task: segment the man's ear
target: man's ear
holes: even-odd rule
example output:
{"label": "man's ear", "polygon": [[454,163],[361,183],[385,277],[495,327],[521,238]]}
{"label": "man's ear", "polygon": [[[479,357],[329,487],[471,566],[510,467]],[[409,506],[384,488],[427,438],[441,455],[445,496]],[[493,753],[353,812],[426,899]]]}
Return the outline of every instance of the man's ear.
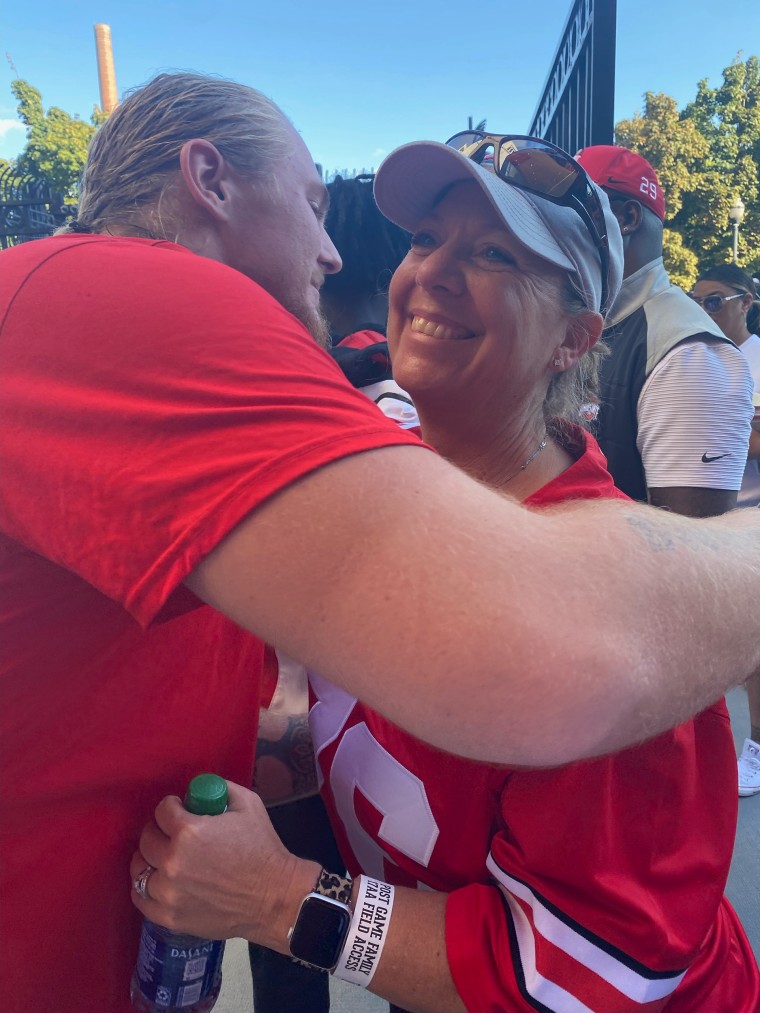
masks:
{"label": "man's ear", "polygon": [[643,210],[641,204],[635,199],[620,201],[615,201],[615,206],[612,208],[620,226],[621,232],[624,236],[634,233],[639,229],[643,218]]}
{"label": "man's ear", "polygon": [[585,311],[572,316],[567,324],[563,342],[555,350],[553,354],[553,364],[555,371],[566,371],[576,364],[600,339],[603,328],[603,318],[600,313],[592,311]]}
{"label": "man's ear", "polygon": [[185,143],[180,152],[180,169],[186,188],[195,203],[218,221],[226,220],[229,213],[229,184],[231,168],[219,151],[211,142],[203,139],[192,139]]}

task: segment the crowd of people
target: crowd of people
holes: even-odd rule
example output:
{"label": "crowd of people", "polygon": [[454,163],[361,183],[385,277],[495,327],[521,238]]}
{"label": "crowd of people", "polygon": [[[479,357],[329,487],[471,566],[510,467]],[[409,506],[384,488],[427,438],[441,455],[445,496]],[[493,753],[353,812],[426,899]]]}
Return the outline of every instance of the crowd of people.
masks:
{"label": "crowd of people", "polygon": [[[324,186],[297,131],[269,98],[231,81],[184,73],[161,75],[126,99],[97,132],[88,154],[76,220],[61,234],[0,253],[0,412],[0,549],[2,553],[3,712],[2,935],[8,949],[0,1006],[11,1013],[127,1013],[141,914],[184,933],[250,940],[258,1009],[317,1013],[329,1003],[324,970],[387,998],[395,1010],[758,1013],[760,974],[742,926],[723,894],[737,817],[736,758],[722,692],[760,677],[759,617],[742,606],[760,590],[760,512],[730,509],[758,475],[752,375],[758,352],[752,279],[706,270],[688,298],[669,285],[662,262],[663,196],[651,165],[620,147],[585,148],[575,159],[540,139],[470,132],[445,143],[411,142],[389,155],[374,178]],[[340,852],[336,854],[307,786],[265,787],[279,733],[271,703],[289,674],[302,709],[308,669],[317,778]],[[212,819],[187,814],[176,795],[203,769],[229,779],[230,810]],[[738,790],[750,793],[759,737],[754,710]],[[377,202],[382,243],[354,223]],[[306,799],[309,819],[262,805]],[[326,900],[345,915],[333,924],[315,916]],[[249,790],[257,750],[257,793]]]}

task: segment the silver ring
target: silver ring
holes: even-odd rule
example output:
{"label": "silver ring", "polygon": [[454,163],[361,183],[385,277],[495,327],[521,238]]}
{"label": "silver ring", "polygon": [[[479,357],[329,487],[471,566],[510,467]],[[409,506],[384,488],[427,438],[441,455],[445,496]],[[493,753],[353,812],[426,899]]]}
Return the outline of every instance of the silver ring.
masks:
{"label": "silver ring", "polygon": [[146,867],[133,882],[133,888],[138,895],[144,899],[151,899],[148,893],[147,888],[150,877],[156,870],[151,865],[147,865]]}

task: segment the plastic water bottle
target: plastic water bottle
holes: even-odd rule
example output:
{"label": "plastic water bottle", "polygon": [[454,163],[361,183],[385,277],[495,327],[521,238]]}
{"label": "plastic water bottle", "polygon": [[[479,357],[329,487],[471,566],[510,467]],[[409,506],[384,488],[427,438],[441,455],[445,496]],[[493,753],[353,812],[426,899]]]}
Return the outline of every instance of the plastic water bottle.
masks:
{"label": "plastic water bottle", "polygon": [[[208,1013],[214,1006],[221,990],[222,976],[222,962],[225,944],[224,940],[209,940],[177,933],[144,919],[137,962],[131,983],[130,994],[132,1005],[143,1013]],[[219,815],[227,809],[228,796],[226,780],[214,774],[202,774],[190,781],[184,803],[186,810],[199,815]]]}

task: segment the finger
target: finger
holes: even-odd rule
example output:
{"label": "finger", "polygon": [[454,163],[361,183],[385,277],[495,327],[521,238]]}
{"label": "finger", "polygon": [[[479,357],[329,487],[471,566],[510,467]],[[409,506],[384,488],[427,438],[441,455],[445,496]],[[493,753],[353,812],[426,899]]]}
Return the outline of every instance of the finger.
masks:
{"label": "finger", "polygon": [[130,864],[130,875],[131,899],[134,905],[146,916],[155,920],[156,914],[155,899],[151,892],[151,882],[158,871],[144,859],[146,858],[139,852],[134,852]]}
{"label": "finger", "polygon": [[231,781],[227,781],[229,802],[228,803],[228,811],[246,811],[252,808],[257,809],[263,805],[259,795],[248,788]]}
{"label": "finger", "polygon": [[137,895],[144,899],[150,899],[149,886],[151,878],[156,871],[154,867],[148,864],[139,872],[133,881],[132,887]]}
{"label": "finger", "polygon": [[129,866],[129,870],[130,882],[133,882],[146,866],[150,864],[139,850],[136,850],[133,854]]}
{"label": "finger", "polygon": [[152,821],[144,827],[139,839],[138,850],[147,863],[159,868],[165,862],[171,839]]}
{"label": "finger", "polygon": [[133,904],[140,912],[144,916],[154,923],[163,925],[168,928],[175,927],[171,924],[172,914],[171,910],[159,902],[153,895],[158,885],[157,881],[158,871],[156,870],[150,875],[144,897],[135,889],[133,880],[130,896]]}
{"label": "finger", "polygon": [[167,837],[171,837],[182,824],[186,821],[187,813],[180,798],[175,795],[170,795],[163,798],[156,807],[154,817],[156,824]]}

